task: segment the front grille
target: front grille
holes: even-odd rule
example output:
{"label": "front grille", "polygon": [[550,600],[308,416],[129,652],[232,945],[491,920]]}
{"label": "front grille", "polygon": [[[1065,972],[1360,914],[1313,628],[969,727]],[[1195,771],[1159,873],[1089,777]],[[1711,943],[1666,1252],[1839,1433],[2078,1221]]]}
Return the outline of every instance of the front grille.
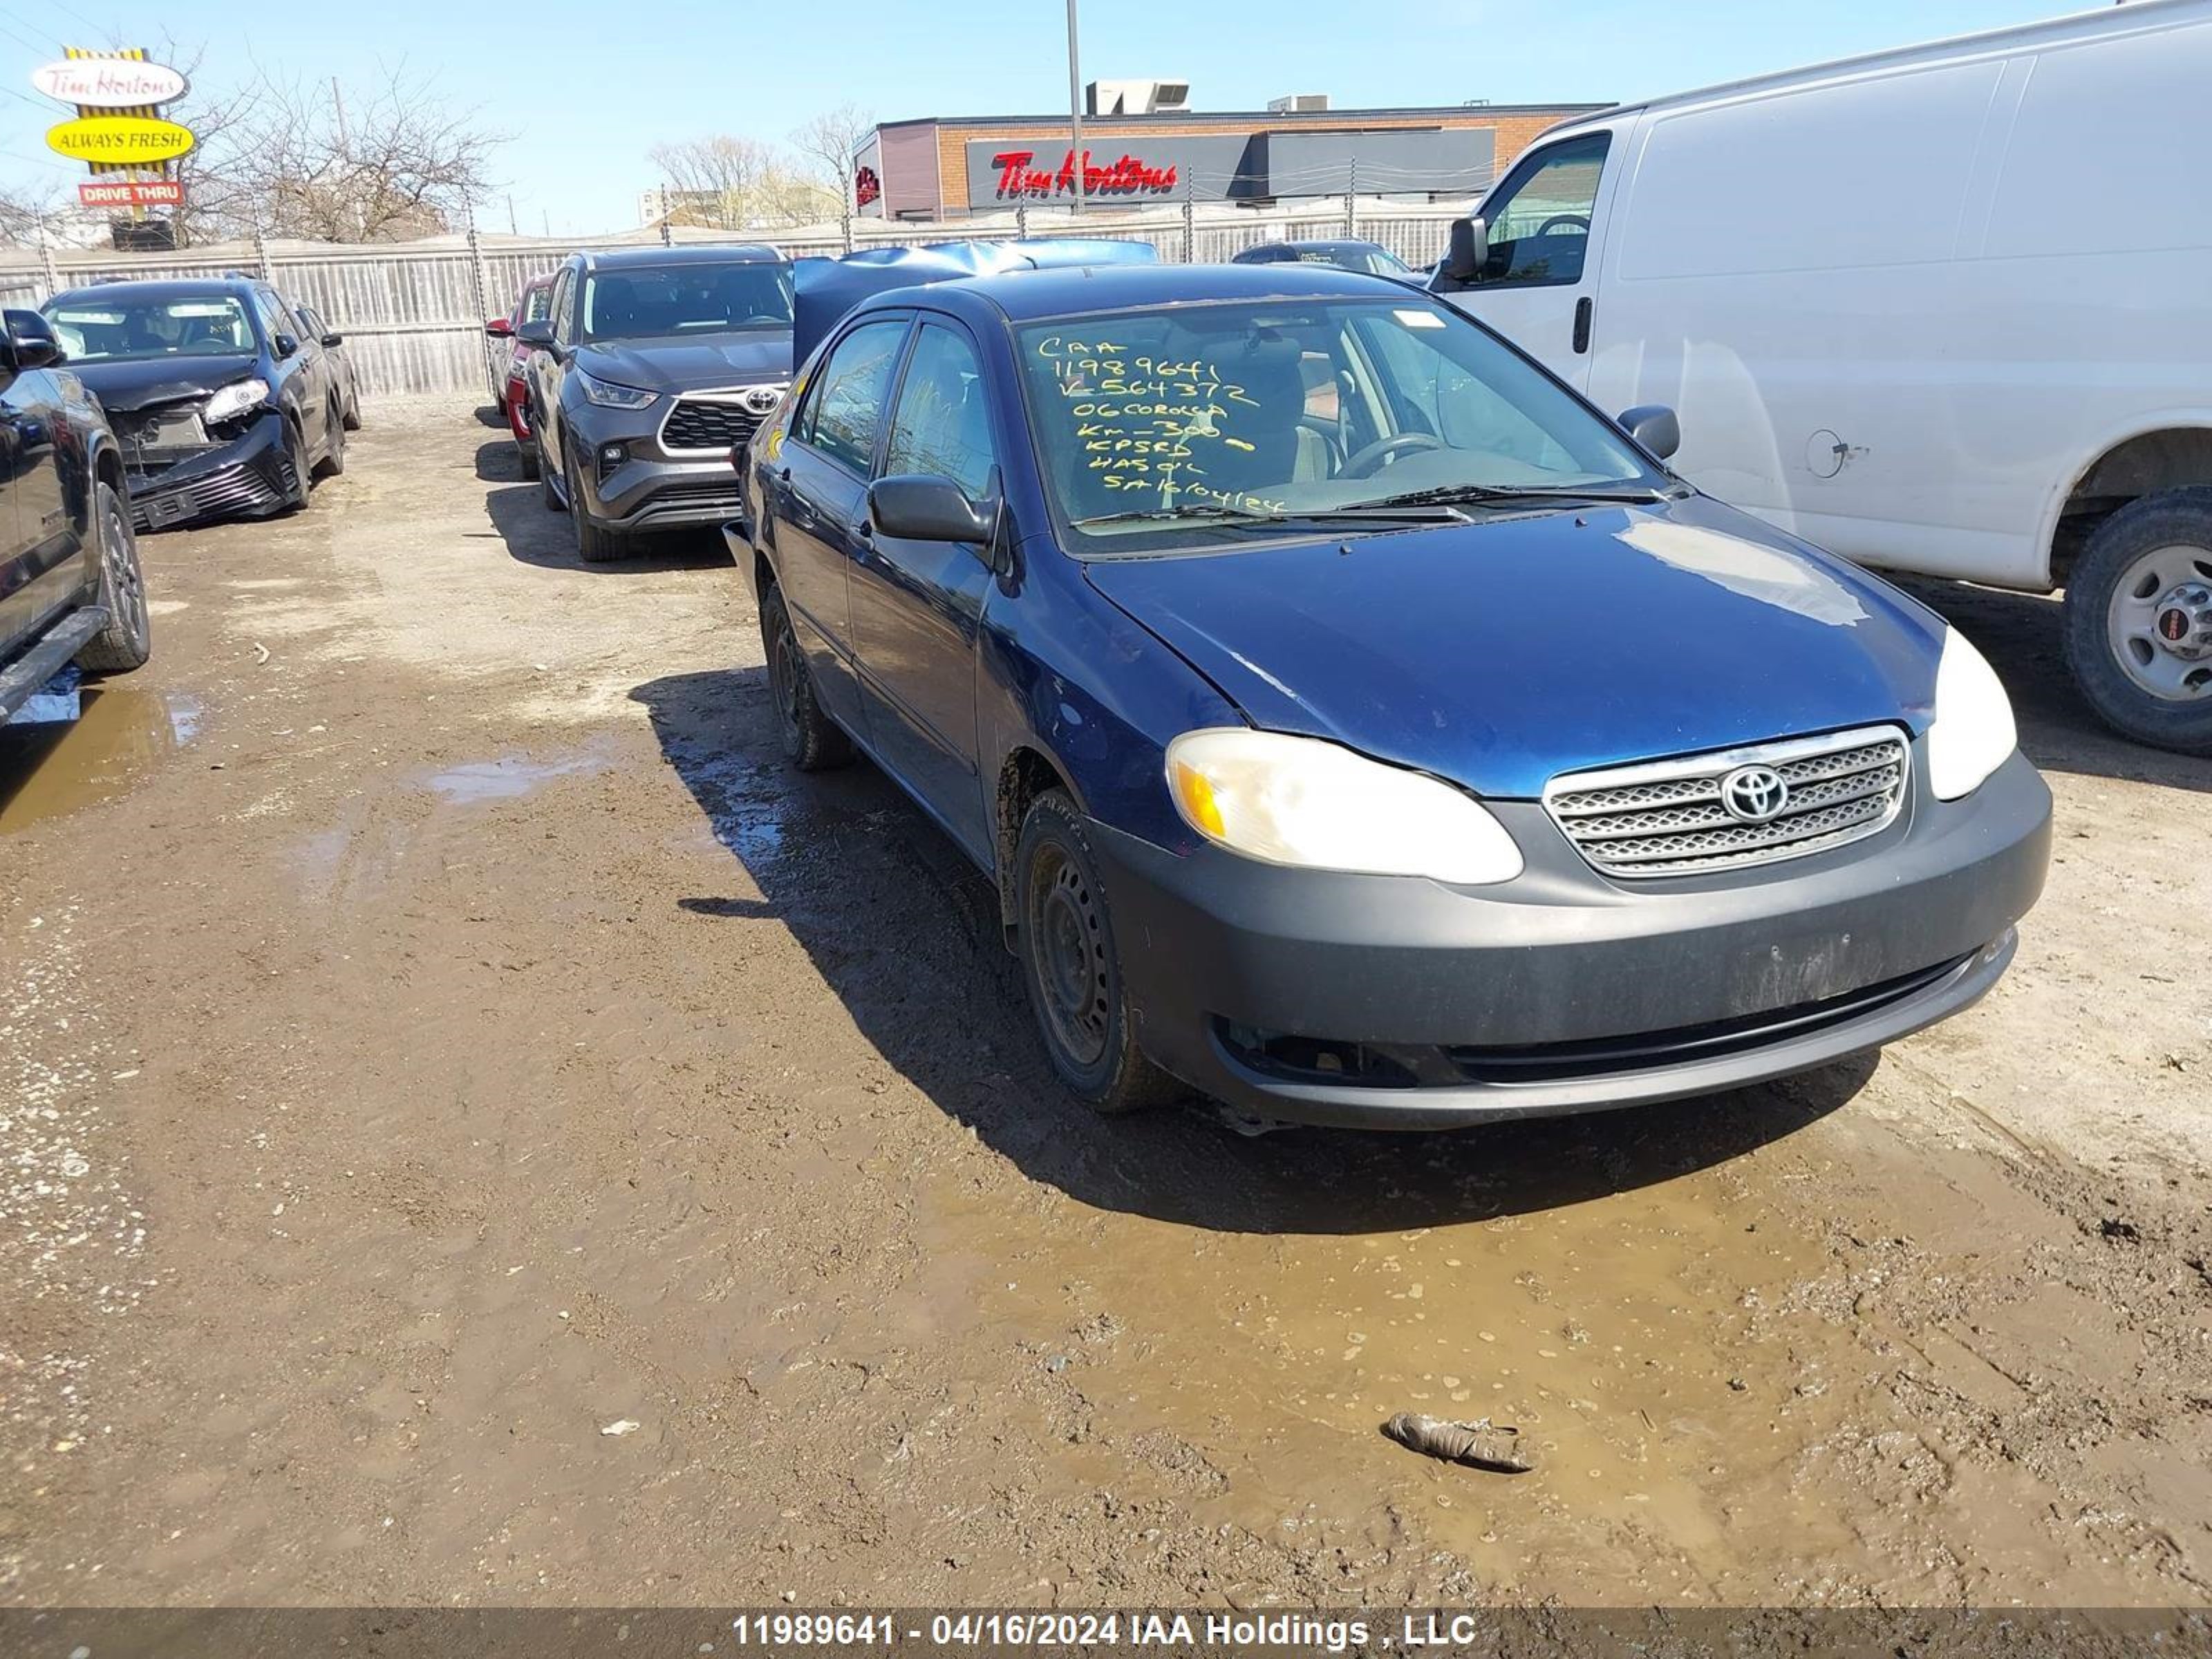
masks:
{"label": "front grille", "polygon": [[665,420],[661,437],[663,447],[672,452],[695,451],[724,453],[748,441],[765,416],[719,396],[680,398]]}
{"label": "front grille", "polygon": [[[1904,800],[1911,753],[1905,734],[1894,727],[1875,727],[1668,761],[1563,775],[1547,787],[1544,802],[1554,821],[1592,866],[1611,876],[1638,878],[1694,874],[1779,861],[1848,843],[1880,830],[1895,817]],[[1745,822],[1723,804],[1723,780],[1746,765],[1771,767],[1788,787],[1780,811],[1761,822]]]}

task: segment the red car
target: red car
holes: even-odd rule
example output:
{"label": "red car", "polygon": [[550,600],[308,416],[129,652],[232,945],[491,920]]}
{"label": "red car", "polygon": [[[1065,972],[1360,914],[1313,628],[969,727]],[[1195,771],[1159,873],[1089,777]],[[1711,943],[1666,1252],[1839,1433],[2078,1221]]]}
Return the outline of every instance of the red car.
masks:
{"label": "red car", "polygon": [[532,277],[524,284],[508,316],[491,319],[485,324],[485,334],[509,344],[508,351],[492,350],[489,365],[494,403],[506,418],[517,445],[523,477],[534,479],[538,474],[538,451],[531,434],[525,365],[534,349],[515,337],[524,323],[543,320],[549,315],[553,276],[547,274]]}

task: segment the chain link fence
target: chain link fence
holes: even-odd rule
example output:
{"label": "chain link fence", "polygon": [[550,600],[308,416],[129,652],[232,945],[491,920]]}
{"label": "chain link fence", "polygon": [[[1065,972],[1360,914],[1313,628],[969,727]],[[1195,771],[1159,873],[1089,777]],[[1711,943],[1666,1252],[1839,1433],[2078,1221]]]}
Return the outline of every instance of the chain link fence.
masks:
{"label": "chain link fence", "polygon": [[753,240],[772,243],[794,258],[888,245],[1064,234],[1151,242],[1170,263],[1218,263],[1260,241],[1355,236],[1379,243],[1418,269],[1440,257],[1455,208],[1337,204],[1291,213],[1170,206],[1134,213],[1019,213],[929,225],[858,220],[791,233],[743,234],[684,229],[579,240],[471,234],[398,246],[258,242],[170,253],[128,254],[105,251],[0,249],[0,305],[33,307],[57,291],[106,280],[217,276],[234,271],[265,277],[290,299],[314,308],[342,334],[365,397],[411,395],[489,396],[494,356],[482,328],[486,317],[507,313],[522,283],[578,249]]}

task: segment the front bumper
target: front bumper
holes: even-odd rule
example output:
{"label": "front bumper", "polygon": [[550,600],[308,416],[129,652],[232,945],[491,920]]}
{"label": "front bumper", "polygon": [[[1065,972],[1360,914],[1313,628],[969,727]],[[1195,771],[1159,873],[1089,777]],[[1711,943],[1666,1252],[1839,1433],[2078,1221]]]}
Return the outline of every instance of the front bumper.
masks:
{"label": "front bumper", "polygon": [[156,470],[147,470],[126,455],[126,475],[135,527],[143,532],[221,517],[258,517],[281,511],[294,496],[296,483],[282,415],[272,409],[256,417],[240,437]]}
{"label": "front bumper", "polygon": [[1966,800],[1944,804],[1927,796],[1920,763],[1908,809],[1881,835],[1821,855],[1727,874],[1626,884],[1592,871],[1534,803],[1494,804],[1528,860],[1522,877],[1492,889],[1455,889],[1423,879],[1283,870],[1208,847],[1183,856],[1097,824],[1094,828],[1139,1042],[1157,1062],[1202,1091],[1267,1118],[1352,1127],[1421,1129],[1626,1106],[1726,1090],[1822,1065],[1909,1034],[1970,1005],[1996,983],[2015,950],[2014,926],[2040,895],[2049,859],[2050,793],[2034,769],[2017,754]]}
{"label": "front bumper", "polygon": [[[726,451],[670,451],[660,441],[672,399],[664,397],[643,411],[615,410],[588,405],[568,410],[567,428],[589,518],[617,532],[635,532],[720,525],[742,514],[740,477]],[[602,466],[601,453],[610,444],[621,446],[621,459],[611,466]]]}

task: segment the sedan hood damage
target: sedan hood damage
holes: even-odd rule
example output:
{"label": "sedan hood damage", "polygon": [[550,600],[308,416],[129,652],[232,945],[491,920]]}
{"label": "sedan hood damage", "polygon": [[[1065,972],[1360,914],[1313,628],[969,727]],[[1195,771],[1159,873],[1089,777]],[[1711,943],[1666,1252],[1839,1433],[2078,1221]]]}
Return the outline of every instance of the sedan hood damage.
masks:
{"label": "sedan hood damage", "polygon": [[1273,546],[1255,539],[1208,555],[1092,561],[1086,568],[1091,585],[1183,656],[1261,728],[1330,738],[1373,757],[1443,775],[1493,799],[1534,799],[1558,773],[1906,718],[1917,733],[1929,718],[1943,623],[1888,586],[1722,505],[1695,497],[1650,507],[1591,507],[1429,529]]}
{"label": "sedan hood damage", "polygon": [[251,352],[215,356],[173,356],[148,359],[67,363],[66,368],[82,380],[111,414],[129,412],[161,404],[204,397],[254,372],[257,359]]}

